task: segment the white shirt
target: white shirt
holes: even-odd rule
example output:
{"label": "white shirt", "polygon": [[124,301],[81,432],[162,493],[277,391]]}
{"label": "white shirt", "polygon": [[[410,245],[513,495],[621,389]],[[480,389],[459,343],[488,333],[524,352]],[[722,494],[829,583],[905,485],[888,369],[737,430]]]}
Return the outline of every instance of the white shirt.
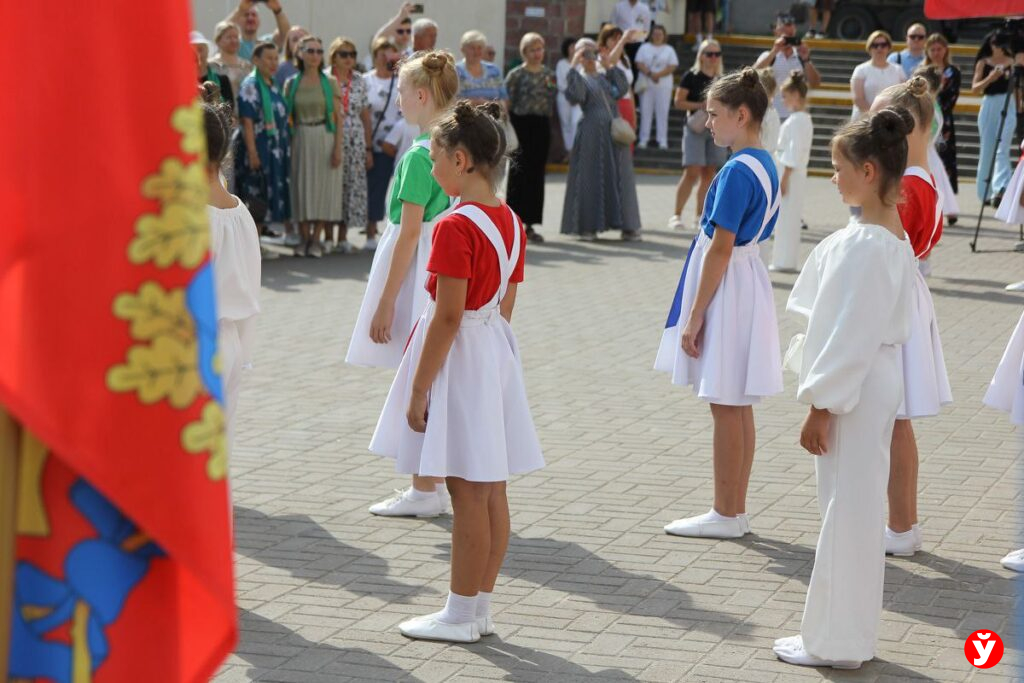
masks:
{"label": "white shirt", "polygon": [[[376,133],[373,138],[373,145],[374,151],[380,151],[379,143],[385,140],[392,129],[401,118],[397,102],[398,98],[398,85],[396,77],[392,89],[392,78],[379,78],[374,71],[362,75],[366,84],[371,114],[370,133],[376,128]],[[390,100],[388,100],[389,87],[391,90]],[[386,101],[387,105],[386,111],[384,108]]]}
{"label": "white shirt", "polygon": [[261,312],[259,298],[261,283],[261,254],[257,226],[245,205],[236,197],[237,204],[234,208],[222,209],[207,205],[207,210],[210,228],[210,243],[216,286],[218,319],[243,320]]}
{"label": "white shirt", "polygon": [[[795,48],[794,47],[791,54],[788,58],[783,51],[779,51],[772,66],[777,84],[780,88],[776,92],[774,99],[774,105],[781,120],[785,120],[791,113],[783,102],[781,97],[781,86],[789,77],[792,71],[804,72],[803,65]],[[755,63],[766,57],[771,51],[766,51],[761,53]]]}
{"label": "white shirt", "polygon": [[761,139],[762,147],[770,154],[774,157],[779,142],[780,120],[778,112],[773,106],[769,106],[765,113],[761,127]]}
{"label": "white shirt", "polygon": [[[868,60],[855,68],[851,77],[851,84],[858,79],[863,80],[865,98],[869,106],[880,92],[889,86],[901,83],[906,79],[900,66],[888,62],[883,69],[875,66]],[[855,103],[852,109],[852,118],[857,119],[863,114]]]}
{"label": "white shirt", "polygon": [[[635,60],[637,64],[644,64],[654,74],[662,71],[670,66],[675,67],[679,64],[677,53],[671,45],[665,44],[658,46],[651,43],[644,43],[638,50]],[[665,83],[672,84],[671,73],[668,77],[664,77],[655,85],[652,81],[652,85],[659,86]]]}
{"label": "white shirt", "polygon": [[649,31],[651,23],[651,14],[650,7],[645,0],[637,0],[634,5],[627,0],[620,0],[613,8],[610,19],[610,23],[614,24],[620,28],[624,33],[630,29],[636,28],[642,30],[645,34]]}
{"label": "white shirt", "polygon": [[805,111],[793,112],[781,126],[778,139],[777,158],[781,165],[793,169],[797,172],[806,172],[811,152],[814,131],[812,117]]}

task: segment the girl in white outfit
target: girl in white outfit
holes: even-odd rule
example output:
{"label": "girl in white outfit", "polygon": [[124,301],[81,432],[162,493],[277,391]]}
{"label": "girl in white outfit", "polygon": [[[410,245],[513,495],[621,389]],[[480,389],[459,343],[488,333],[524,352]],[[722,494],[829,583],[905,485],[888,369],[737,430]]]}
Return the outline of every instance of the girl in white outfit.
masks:
{"label": "girl in white outfit", "polygon": [[535,470],[544,464],[527,401],[517,343],[509,323],[523,271],[526,235],[520,220],[495,194],[507,152],[498,103],[489,103],[476,107],[462,100],[433,130],[432,149],[435,176],[448,195],[461,197],[461,203],[439,223],[430,256],[427,288],[432,298],[413,333],[382,412],[370,446],[372,452],[395,459],[398,471],[446,478],[454,510],[450,591],[443,611],[403,622],[398,628],[407,637],[468,643],[495,632],[489,613],[490,597],[508,545],[510,526],[506,487],[509,476]]}
{"label": "girl in white outfit", "polygon": [[761,145],[774,159],[778,148],[781,123],[778,112],[774,105],[775,97],[778,90],[778,85],[773,67],[765,67],[758,70],[760,81],[768,96],[769,102],[761,128]]}
{"label": "girl in white outfit", "polygon": [[[1013,332],[983,400],[985,405],[1007,413],[1010,417],[1012,423],[1019,426],[1024,426],[1024,315],[1022,315]],[[1024,572],[1024,549],[1018,549],[1006,555],[1001,561],[1003,567],[1019,572]],[[1013,198],[1015,204],[1019,201]]]}
{"label": "girl in white outfit", "polygon": [[[416,138],[413,145],[397,164],[387,198],[388,225],[375,252],[367,285],[345,361],[354,365],[397,368],[415,324],[427,303],[424,286],[427,276],[427,261],[437,221],[450,210],[449,198],[433,178],[429,135],[423,134]],[[420,54],[401,65],[398,78],[398,101],[405,121],[426,131],[443,116],[458,90],[459,82],[452,55],[444,50]],[[432,517],[448,511],[448,501],[442,480],[434,478],[414,476],[410,487],[368,509],[375,515]]]}
{"label": "girl in white outfit", "polygon": [[896,209],[907,152],[908,114],[889,109],[849,123],[832,140],[833,180],[846,204],[861,207],[862,214],[821,242],[808,258],[789,298],[788,309],[808,318],[806,334],[795,337],[787,355],[787,366],[799,373],[798,400],[811,405],[800,436],[800,444],[814,456],[822,524],[800,634],[777,640],[773,649],[779,658],[792,664],[854,669],[874,657],[882,604],[885,562],[883,553],[886,485],[891,434],[902,394],[900,345],[909,338],[916,262]]}
{"label": "girl in white outfit", "polygon": [[791,114],[782,125],[779,135],[777,159],[781,171],[780,188],[782,199],[778,224],[774,234],[774,244],[770,270],[785,272],[796,272],[798,268],[802,211],[806,192],[807,169],[813,140],[814,129],[811,117],[805,110],[808,87],[804,73],[794,70],[781,88],[781,97]]}
{"label": "girl in white outfit", "polygon": [[566,97],[565,92],[567,85],[568,72],[572,69],[570,52],[573,48],[577,38],[565,38],[562,43],[562,58],[557,63],[555,72],[558,93],[556,99],[559,122],[566,156],[571,151],[574,143],[577,127],[582,117],[582,107],[570,103]]}
{"label": "girl in white outfit", "polygon": [[218,323],[218,350],[224,399],[223,403],[229,435],[232,431],[243,371],[252,366],[256,317],[260,312],[259,296],[261,283],[261,253],[257,227],[245,204],[227,191],[221,179],[221,166],[227,154],[231,136],[231,107],[219,102],[219,95],[206,92],[203,108],[208,160],[207,170],[210,190],[207,209],[210,225],[210,244],[216,287]]}
{"label": "girl in white outfit", "polygon": [[706,91],[708,122],[716,145],[736,150],[715,178],[707,194],[700,228],[685,262],[672,303],[654,368],[670,373],[673,385],[691,386],[698,397],[709,402],[714,423],[714,500],[712,509],[701,515],[676,520],[665,526],[666,534],[733,539],[750,532],[745,502],[755,449],[755,430],[752,407],[762,397],[782,392],[781,356],[772,286],[758,245],[770,236],[777,217],[780,198],[774,160],[760,146],[760,125],[769,101],[755,70],[747,68],[714,81]]}
{"label": "girl in white outfit", "polygon": [[636,55],[636,64],[638,70],[646,81],[646,88],[640,95],[640,122],[639,143],[642,147],[647,145],[651,134],[652,121],[656,121],[656,140],[660,149],[668,149],[668,120],[673,90],[673,75],[679,63],[675,49],[665,42],[667,35],[665,26],[655,25],[651,31],[650,42],[642,44]]}

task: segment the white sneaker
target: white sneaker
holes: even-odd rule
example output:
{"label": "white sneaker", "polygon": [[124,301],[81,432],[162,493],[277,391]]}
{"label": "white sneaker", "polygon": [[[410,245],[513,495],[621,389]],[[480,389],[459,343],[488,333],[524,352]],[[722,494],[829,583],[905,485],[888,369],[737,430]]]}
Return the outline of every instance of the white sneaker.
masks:
{"label": "white sneaker", "polygon": [[477,629],[480,636],[487,636],[495,634],[493,619],[489,616],[485,617],[477,617],[476,620]]}
{"label": "white sneaker", "polygon": [[443,513],[441,498],[436,493],[432,495],[428,493],[424,497],[416,501],[411,498],[412,486],[403,490],[394,490],[397,495],[369,507],[369,512],[374,515],[383,516],[428,517],[435,517]]}
{"label": "white sneaker", "polygon": [[365,242],[363,249],[369,251],[373,251],[377,248],[378,244],[378,237],[368,237]]}
{"label": "white sneaker", "polygon": [[1024,572],[1024,549],[1019,549],[1008,554],[999,562],[1003,567],[1018,572]]}
{"label": "white sneaker", "polygon": [[693,537],[727,539],[740,538],[745,534],[739,517],[727,517],[719,514],[713,509],[702,515],[676,520],[665,526],[664,529],[668,534],[687,537]]}
{"label": "white sneaker", "polygon": [[446,486],[442,485],[440,488],[436,489],[438,497],[440,501],[441,514],[451,514],[451,500],[449,492],[447,490]]}
{"label": "white sneaker", "polygon": [[686,229],[686,225],[685,224],[679,215],[672,215],[668,221],[667,227],[672,230],[678,230],[682,231]]}
{"label": "white sneaker", "polygon": [[912,530],[914,533],[914,551],[921,551],[923,547],[923,535],[919,524],[912,525]]}
{"label": "white sneaker", "polygon": [[325,242],[321,240],[319,243],[319,247],[322,254],[326,256],[331,253],[332,249],[331,250],[332,245],[329,241]]}
{"label": "white sneaker", "polygon": [[355,251],[355,247],[345,239],[337,244],[335,251],[344,254],[350,254]]}
{"label": "white sneaker", "polygon": [[597,239],[596,234],[592,233],[583,233],[578,236],[578,240],[584,242],[595,242]]}
{"label": "white sneaker", "polygon": [[744,535],[752,533],[749,522],[749,519],[746,513],[740,513],[736,515],[740,522],[741,528],[744,534]]}
{"label": "white sneaker", "polygon": [[917,536],[913,528],[905,532],[898,533],[894,532],[886,525],[885,534],[885,554],[900,557],[908,557],[913,556],[917,549]]}
{"label": "white sneaker", "polygon": [[452,624],[439,621],[440,612],[411,619],[399,624],[399,629],[402,634],[410,638],[428,640],[467,643],[476,642],[481,638],[476,621],[458,624]]}
{"label": "white sneaker", "polygon": [[296,233],[287,233],[284,238],[284,246],[298,246],[302,244],[302,240],[300,236]]}
{"label": "white sneaker", "polygon": [[1003,288],[1007,291],[1020,292],[1024,291],[1024,281],[1019,281],[1021,282],[1012,283],[1008,285]]}
{"label": "white sneaker", "polygon": [[862,662],[858,661],[826,660],[807,653],[803,646],[802,637],[798,635],[788,639],[781,639],[773,646],[773,650],[778,658],[785,662],[797,665],[820,667],[830,667],[838,669],[860,669]]}

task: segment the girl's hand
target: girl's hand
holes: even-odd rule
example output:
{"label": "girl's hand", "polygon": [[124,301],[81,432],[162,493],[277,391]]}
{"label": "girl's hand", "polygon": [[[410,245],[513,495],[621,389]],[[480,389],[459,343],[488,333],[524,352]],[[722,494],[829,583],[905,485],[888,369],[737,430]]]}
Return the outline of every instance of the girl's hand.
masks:
{"label": "girl's hand", "polygon": [[826,455],[832,416],[829,411],[816,408],[812,406],[803,424],[800,439],[800,445],[813,455]]}
{"label": "girl's hand", "polygon": [[780,190],[781,196],[786,196],[788,193],[789,178],[784,175],[780,181]]}
{"label": "girl's hand", "polygon": [[428,398],[426,394],[414,390],[410,398],[410,403],[407,412],[407,420],[410,427],[414,432],[425,433],[428,415]]}
{"label": "girl's hand", "polygon": [[373,169],[374,164],[373,153],[368,149],[365,156],[365,166],[367,170]]}
{"label": "girl's hand", "polygon": [[682,333],[681,344],[684,353],[693,358],[699,358],[700,352],[700,346],[702,342],[702,334],[704,319],[704,315],[697,316],[692,313]]}
{"label": "girl's hand", "polygon": [[341,149],[335,148],[332,154],[331,161],[332,168],[337,168],[341,165],[342,161],[342,153]]}
{"label": "girl's hand", "polygon": [[381,301],[379,303],[370,325],[370,337],[373,342],[379,344],[385,344],[391,342],[391,331],[394,315],[394,305]]}

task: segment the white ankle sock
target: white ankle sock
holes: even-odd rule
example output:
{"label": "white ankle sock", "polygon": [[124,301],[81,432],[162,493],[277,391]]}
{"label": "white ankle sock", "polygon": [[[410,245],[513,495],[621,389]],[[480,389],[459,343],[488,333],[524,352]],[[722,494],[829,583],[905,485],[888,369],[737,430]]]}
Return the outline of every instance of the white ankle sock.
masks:
{"label": "white ankle sock", "polygon": [[442,496],[447,494],[446,484],[442,483],[437,485],[436,483],[435,490],[437,494]]}
{"label": "white ankle sock", "polygon": [[443,610],[439,613],[438,620],[445,623],[458,624],[468,623],[474,621],[476,616],[476,608],[477,596],[464,596],[449,592],[446,604]]}
{"label": "white ankle sock", "polygon": [[482,619],[490,616],[490,611],[491,593],[480,591],[477,595],[476,610],[475,615],[477,619]]}
{"label": "white ankle sock", "polygon": [[719,513],[713,508],[706,515],[707,519],[713,521],[728,520],[732,520],[736,519],[736,516],[726,516]]}
{"label": "white ankle sock", "polygon": [[409,493],[407,497],[411,500],[415,501],[419,501],[427,499],[432,496],[436,495],[436,490],[435,492],[423,491],[419,490],[414,487],[410,487]]}

